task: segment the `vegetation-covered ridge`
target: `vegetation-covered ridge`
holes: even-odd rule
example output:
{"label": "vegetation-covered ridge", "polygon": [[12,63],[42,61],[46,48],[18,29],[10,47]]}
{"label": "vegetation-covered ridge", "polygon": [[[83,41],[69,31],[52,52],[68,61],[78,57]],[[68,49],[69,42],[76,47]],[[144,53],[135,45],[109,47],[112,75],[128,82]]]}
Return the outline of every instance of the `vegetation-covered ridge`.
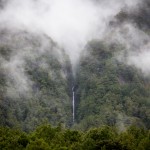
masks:
{"label": "vegetation-covered ridge", "polygon": [[21,127],[24,131],[30,130],[34,128],[42,122],[48,121],[52,124],[55,125],[59,122],[65,123],[67,127],[72,124],[71,111],[71,95],[70,90],[71,88],[72,74],[70,61],[68,57],[65,53],[63,49],[59,48],[50,38],[40,34],[40,36],[32,34],[23,31],[15,32],[11,32],[10,29],[7,33],[7,31],[1,32],[0,43],[0,108],[0,125],[12,127]]}
{"label": "vegetation-covered ridge", "polygon": [[108,45],[103,41],[98,41],[94,40],[89,43],[85,49],[85,54],[81,57],[77,72],[76,79],[76,117],[77,125],[74,125],[82,129],[87,129],[94,126],[105,125],[117,125],[120,129],[133,124],[135,125],[150,128],[150,102],[149,104],[150,96],[150,81],[148,77],[147,78],[143,77],[141,72],[133,66],[128,65],[123,60],[119,61],[116,57],[120,51],[125,52],[122,46],[118,44],[112,44]]}
{"label": "vegetation-covered ridge", "polygon": [[[122,45],[116,44],[109,44],[104,41],[94,40],[88,43],[81,57],[78,65],[76,68],[76,75],[74,80],[73,78],[70,60],[64,50],[59,48],[52,40],[44,35],[38,36],[23,32],[9,34],[10,40],[8,37],[7,33],[1,33],[0,54],[0,77],[0,118],[1,116],[0,125],[5,126],[22,128],[25,132],[33,129],[42,122],[47,121],[53,125],[60,123],[64,123],[66,126],[76,128],[74,129],[86,130],[92,127],[98,127],[104,125],[116,126],[122,130],[131,125],[141,126],[150,129],[150,91],[150,79],[143,76],[139,69],[137,69],[133,66],[128,66],[125,60],[119,61],[116,56],[121,52],[127,54]],[[75,101],[75,123],[72,122],[72,86],[74,83]],[[19,43],[16,41],[20,38],[21,39]],[[45,44],[42,44],[42,39]]]}
{"label": "vegetation-covered ridge", "polygon": [[61,124],[56,127],[52,127],[51,125],[47,124],[38,127],[33,131],[29,133],[26,133],[16,129],[12,129],[5,127],[0,127],[0,149],[3,150],[148,150],[150,146],[150,131],[142,128],[138,128],[133,126],[129,127],[126,131],[120,133],[115,127],[104,126],[99,128],[92,128],[85,132],[77,131],[79,130],[74,130],[66,129],[61,126]]}
{"label": "vegetation-covered ridge", "polygon": [[[56,27],[60,28],[56,33],[62,42],[57,41],[51,33],[47,34],[45,29],[38,29],[42,26],[45,27],[45,25],[49,28],[50,26],[40,16],[39,22],[43,24],[34,28],[31,23],[31,30],[26,25],[20,28],[16,21],[16,26],[10,23],[12,14],[9,10],[12,0],[0,0],[0,12],[8,9],[9,15],[7,24],[7,17],[2,17],[6,22],[1,21],[0,30],[0,126],[22,129],[24,131],[31,131],[43,122],[47,122],[55,126],[59,123],[63,123],[66,127],[75,129],[85,131],[93,127],[100,127],[104,125],[113,126],[117,127],[121,131],[132,125],[150,130],[150,71],[149,67],[150,45],[150,0],[141,0],[133,9],[125,6],[109,18],[107,23],[107,18],[102,20],[107,27],[97,32],[97,37],[101,36],[99,40],[94,40],[92,35],[87,38],[88,41],[82,39],[84,36],[75,36],[66,28],[76,31],[74,26],[82,24],[81,35],[85,30],[80,18],[75,24],[71,17],[65,17],[66,21],[61,18],[62,24],[65,29],[65,36],[60,36],[61,25],[56,21]],[[69,55],[79,52],[76,48],[82,46],[82,42],[86,45],[79,58],[74,55],[74,60],[79,61],[74,64],[70,61]],[[44,4],[44,10],[40,4],[43,1],[32,1],[40,5],[35,5],[34,8],[38,6],[40,10],[39,14],[43,14],[40,12],[51,7],[46,6],[49,2]],[[75,96],[75,120],[73,117],[72,102],[74,94]],[[30,0],[24,3],[14,0],[14,6],[18,6],[22,8],[20,5],[28,4]],[[30,15],[23,13],[29,16],[25,19],[24,17],[20,18],[24,25]],[[65,27],[65,22],[73,24],[73,28],[70,26]],[[105,0],[104,5],[109,4],[109,0]],[[16,9],[18,18],[21,14],[17,13],[21,9]],[[78,45],[76,42],[77,39],[81,40]],[[119,6],[113,0],[113,5]],[[6,6],[6,2],[11,3]],[[25,7],[29,13],[28,7]],[[36,16],[39,16],[36,10]],[[85,20],[89,18],[85,16]],[[100,25],[97,29],[101,29]],[[71,36],[69,39],[67,34]],[[54,39],[59,43],[57,44],[54,40]],[[77,14],[77,19],[80,15]],[[69,0],[66,4],[71,2]],[[67,15],[68,13],[61,13]],[[99,2],[98,0],[94,3]],[[48,30],[49,32],[53,30]]]}

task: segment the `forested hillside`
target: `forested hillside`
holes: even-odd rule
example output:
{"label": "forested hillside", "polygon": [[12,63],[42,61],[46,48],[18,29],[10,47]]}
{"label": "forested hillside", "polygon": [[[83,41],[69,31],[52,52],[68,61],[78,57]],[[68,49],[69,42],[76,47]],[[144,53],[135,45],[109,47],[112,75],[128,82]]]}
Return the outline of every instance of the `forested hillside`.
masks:
{"label": "forested hillside", "polygon": [[[4,33],[1,33],[0,51],[1,57],[1,61],[0,78],[1,76],[0,89],[1,93],[0,94],[0,117],[1,115],[0,124],[4,126],[23,128],[21,129],[26,130],[30,130],[39,124],[46,121],[51,122],[51,124],[55,125],[59,123],[63,123],[69,126],[72,124],[71,119],[71,95],[70,91],[72,79],[72,73],[69,59],[63,50],[59,49],[55,43],[49,38],[43,35],[40,36],[23,32],[17,33],[9,33],[9,34],[4,31]],[[44,45],[41,44],[44,39]]]}
{"label": "forested hillside", "polygon": [[[116,56],[119,51],[124,51],[123,46],[115,44],[108,44],[103,41],[93,40],[86,46],[77,68],[75,77],[73,78],[71,64],[69,59],[65,52],[58,47],[52,40],[44,36],[40,37],[23,32],[19,34],[12,33],[11,38],[8,39],[8,33],[1,33],[1,72],[1,99],[0,104],[1,110],[1,125],[5,126],[22,128],[22,129],[27,131],[32,129],[43,122],[49,122],[54,125],[61,123],[63,123],[70,128],[73,124],[72,119],[72,86],[75,87],[75,123],[73,127],[79,129],[86,130],[92,127],[97,127],[104,125],[116,126],[123,130],[128,126],[133,125],[150,128],[150,110],[149,112],[150,104],[150,81],[148,77],[144,77],[139,69],[137,69],[133,66],[126,65],[125,62],[117,60]],[[47,45],[42,46],[41,40],[45,41]],[[20,51],[23,47],[24,53]],[[21,39],[18,44],[17,41],[18,39]],[[41,53],[40,49],[44,50]]]}
{"label": "forested hillside", "polygon": [[117,60],[115,56],[117,52],[122,50],[122,47],[119,45],[106,45],[105,42],[95,41],[91,41],[87,46],[85,50],[85,55],[81,57],[81,59],[77,73],[76,83],[77,109],[76,113],[78,125],[83,129],[87,129],[94,126],[104,125],[106,124],[111,126],[115,125],[122,129],[133,124],[139,126],[150,127],[150,110],[149,112],[150,104],[149,100],[150,98],[150,81],[148,78],[146,79],[142,76],[140,70],[137,70],[135,67],[129,66],[124,63]]}
{"label": "forested hillside", "polygon": [[135,0],[134,2],[114,0],[111,1],[107,0],[71,0],[73,1],[65,0],[30,0],[23,1],[15,0],[0,0],[0,149],[9,150],[22,150],[20,149],[35,150],[41,149],[43,150],[58,149],[91,150],[95,149],[108,150],[114,149],[125,150],[148,150],[150,146],[150,78],[150,0]]}

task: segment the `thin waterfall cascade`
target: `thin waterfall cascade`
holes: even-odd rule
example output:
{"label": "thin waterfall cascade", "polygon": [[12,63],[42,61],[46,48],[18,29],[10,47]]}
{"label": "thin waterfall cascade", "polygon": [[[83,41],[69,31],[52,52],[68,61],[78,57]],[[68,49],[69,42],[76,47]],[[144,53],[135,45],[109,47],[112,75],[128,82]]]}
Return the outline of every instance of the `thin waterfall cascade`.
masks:
{"label": "thin waterfall cascade", "polygon": [[75,95],[74,88],[73,86],[72,88],[72,112],[73,122],[74,124],[75,118],[75,98],[74,93]]}

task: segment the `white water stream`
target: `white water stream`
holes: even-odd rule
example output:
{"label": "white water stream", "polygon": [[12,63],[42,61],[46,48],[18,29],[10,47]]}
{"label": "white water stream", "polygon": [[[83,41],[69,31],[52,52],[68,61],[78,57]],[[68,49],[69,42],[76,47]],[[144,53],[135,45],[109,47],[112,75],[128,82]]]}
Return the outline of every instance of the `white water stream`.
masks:
{"label": "white water stream", "polygon": [[75,102],[74,91],[74,87],[72,87],[72,112],[73,122],[74,124],[75,118]]}

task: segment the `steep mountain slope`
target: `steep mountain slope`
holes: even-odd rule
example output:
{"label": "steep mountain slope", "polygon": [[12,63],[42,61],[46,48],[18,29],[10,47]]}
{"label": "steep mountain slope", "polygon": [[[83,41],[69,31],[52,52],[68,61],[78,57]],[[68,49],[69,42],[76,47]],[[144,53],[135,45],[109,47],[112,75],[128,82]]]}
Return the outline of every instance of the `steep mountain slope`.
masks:
{"label": "steep mountain slope", "polygon": [[96,41],[91,41],[88,45],[84,52],[84,56],[82,56],[80,64],[77,72],[76,79],[76,95],[77,103],[76,110],[77,108],[76,115],[77,123],[79,123],[77,126],[82,129],[87,129],[94,126],[106,125],[115,125],[121,128],[121,129],[132,124],[139,126],[150,127],[150,101],[149,103],[150,95],[150,81],[148,78],[147,80],[142,77],[141,72],[135,68],[127,65],[122,62],[119,62],[116,58],[116,53],[122,49],[122,47],[118,45],[108,45],[104,42]]}
{"label": "steep mountain slope", "polygon": [[150,128],[150,101],[150,79],[143,77],[141,71],[132,66],[127,65],[124,61],[119,61],[116,56],[122,51],[124,51],[124,46],[117,44],[109,44],[103,41],[95,40],[91,41],[86,47],[80,59],[75,78],[73,78],[70,61],[68,57],[63,50],[58,47],[52,40],[44,35],[37,35],[25,32],[8,32],[5,30],[1,32],[0,55],[1,66],[0,73],[1,77],[0,84],[0,113],[1,117],[0,124],[4,126],[17,127],[27,131],[32,129],[43,122],[47,121],[54,125],[62,123],[70,127],[72,124],[72,95],[71,91],[73,83],[74,85],[76,106],[75,104],[75,122],[74,127],[85,130],[91,127],[105,125],[118,126],[122,131],[126,126],[135,125]]}
{"label": "steep mountain slope", "polygon": [[117,17],[117,24],[130,23],[128,22],[136,24],[137,26],[138,27],[146,32],[150,33],[149,32],[150,24],[150,1],[148,0],[142,0],[136,8],[131,11],[126,11],[128,10],[124,9],[118,14],[117,13],[116,19]]}
{"label": "steep mountain slope", "polygon": [[0,124],[14,127],[12,126],[23,128],[24,130],[28,130],[33,128],[44,121],[50,122],[55,125],[61,122],[69,126],[71,125],[71,105],[70,90],[72,74],[70,62],[68,57],[63,50],[58,47],[52,40],[44,35],[38,35],[30,34],[24,31],[14,32],[8,31],[4,30],[6,31],[1,31],[0,50],[0,59],[1,63],[0,68],[0,74],[1,78],[0,85],[0,96],[1,94],[0,103],[0,117],[1,115]]}
{"label": "steep mountain slope", "polygon": [[[24,17],[18,15],[13,22],[10,17],[8,20],[2,15],[5,22],[1,21],[0,28],[0,125],[12,127],[21,128],[25,131],[33,130],[38,125],[44,122],[48,122],[54,125],[62,123],[66,126],[84,130],[94,127],[98,127],[104,125],[116,126],[122,130],[128,126],[134,125],[150,129],[150,71],[149,66],[142,70],[145,67],[136,63],[145,59],[145,55],[150,53],[150,4],[149,0],[139,1],[138,5],[133,8],[123,7],[120,12],[119,8],[115,7],[119,13],[114,16],[104,17],[108,10],[102,11],[105,7],[98,13],[103,12],[100,21],[102,25],[98,25],[96,37],[102,40],[94,40],[87,43],[93,36],[91,31],[91,37],[81,39],[86,35],[86,26],[83,20],[83,25],[79,26],[81,19],[74,22],[72,18],[68,17],[68,12],[64,13],[67,24],[65,24],[58,9],[59,15],[54,16],[54,24],[51,26],[55,28],[55,20],[59,31],[46,29],[50,27],[52,23],[48,21],[50,12],[46,2],[43,9],[38,5],[32,5],[31,10],[34,6],[33,13],[37,14],[29,19],[25,18],[28,11],[28,7],[25,2],[26,9],[22,12]],[[74,90],[75,96],[75,124],[72,120],[72,89]],[[9,0],[0,0],[0,14],[6,9],[6,5]],[[82,42],[87,44],[81,54],[80,60],[74,54],[79,52],[78,48],[82,46]],[[37,21],[38,26],[33,29],[35,27],[29,22],[37,18],[39,14],[44,18]],[[59,45],[66,45],[67,41],[69,46],[64,46],[67,50],[61,48],[48,36],[50,36],[59,41]],[[100,24],[94,16],[89,13],[89,16],[93,17],[93,29],[96,24]],[[6,12],[11,16],[11,4]],[[79,30],[82,35],[78,34],[74,38],[74,32]],[[70,59],[73,58],[77,62],[72,65]],[[106,5],[110,1],[105,1],[102,7]],[[41,8],[38,15],[36,7]],[[98,9],[100,1],[95,1],[94,5],[98,3]],[[57,18],[61,17],[61,22],[57,22]],[[136,58],[134,61],[130,62],[130,58]],[[63,40],[65,33],[69,35]],[[73,12],[73,17],[77,19],[79,14],[75,17]],[[58,32],[64,30],[62,35]],[[12,11],[15,16],[14,6]],[[73,26],[68,31],[69,25]],[[139,57],[144,51],[144,56]],[[20,1],[14,1],[16,5]],[[30,0],[26,3],[30,6]],[[44,15],[48,9],[48,14]],[[150,64],[149,57],[147,63]],[[72,68],[75,70],[73,75]],[[84,21],[88,20],[87,16]],[[14,24],[10,24],[11,20]],[[44,29],[40,28],[44,25]],[[68,54],[71,54],[69,59]],[[48,34],[46,32],[53,32]]]}

